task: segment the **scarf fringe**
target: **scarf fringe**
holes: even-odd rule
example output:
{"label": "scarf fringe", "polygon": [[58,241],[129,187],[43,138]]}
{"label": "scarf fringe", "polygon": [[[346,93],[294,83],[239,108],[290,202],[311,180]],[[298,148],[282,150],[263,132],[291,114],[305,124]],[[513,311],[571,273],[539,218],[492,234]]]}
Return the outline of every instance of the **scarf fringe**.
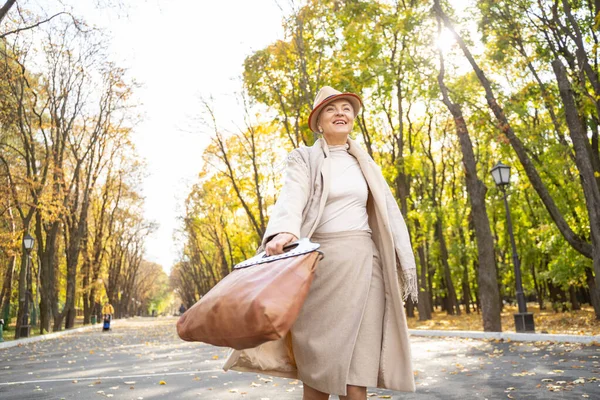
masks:
{"label": "scarf fringe", "polygon": [[410,296],[412,300],[414,304],[418,302],[418,281],[417,276],[416,269],[408,269],[404,270],[399,268],[399,281],[403,300],[406,302]]}

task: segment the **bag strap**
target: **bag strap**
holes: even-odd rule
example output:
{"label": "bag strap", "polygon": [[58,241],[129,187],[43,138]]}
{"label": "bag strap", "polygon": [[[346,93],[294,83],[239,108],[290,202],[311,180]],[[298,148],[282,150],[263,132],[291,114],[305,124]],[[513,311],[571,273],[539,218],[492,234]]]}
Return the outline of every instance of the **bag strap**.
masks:
{"label": "bag strap", "polygon": [[292,257],[309,253],[316,251],[320,246],[320,244],[312,242],[307,238],[303,238],[288,244],[283,249],[287,252],[277,255],[267,256],[264,251],[249,259],[237,264],[232,268],[237,269],[244,268],[256,265]]}

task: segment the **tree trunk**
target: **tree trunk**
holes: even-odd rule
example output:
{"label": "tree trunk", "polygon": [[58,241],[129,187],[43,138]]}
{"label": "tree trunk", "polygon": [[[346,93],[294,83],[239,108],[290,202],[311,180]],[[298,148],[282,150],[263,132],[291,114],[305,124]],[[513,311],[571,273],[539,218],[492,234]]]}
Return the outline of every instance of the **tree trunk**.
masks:
{"label": "tree trunk", "polygon": [[[572,87],[567,77],[565,68],[561,61],[557,59],[552,62],[552,66],[557,79],[560,94],[564,107],[565,115],[570,135],[575,153],[576,164],[580,173],[583,188],[589,217],[593,251],[593,266],[595,277],[600,276],[600,191],[596,181],[592,164],[590,147],[586,132],[585,126],[579,117],[577,108],[574,100]],[[600,317],[600,309],[595,309],[597,318]],[[600,289],[600,282],[596,281],[597,289]]]}
{"label": "tree trunk", "polygon": [[[600,309],[600,291],[598,290],[596,280],[594,276],[593,271],[589,268],[585,268],[586,278],[586,282],[588,286],[589,292],[590,294],[591,304],[595,310]],[[596,313],[596,320],[600,320],[598,313]]]}
{"label": "tree trunk", "polygon": [[536,291],[536,295],[540,310],[541,310],[545,309],[544,298],[544,296],[543,291],[541,286],[538,282],[534,264],[532,262],[531,267],[531,272],[534,284],[534,287]]}
{"label": "tree trunk", "polygon": [[456,291],[452,280],[450,268],[448,261],[448,253],[445,238],[443,234],[443,228],[441,219],[438,215],[435,225],[435,235],[438,241],[440,248],[440,254],[443,267],[443,277],[447,293],[447,310],[448,315],[460,315],[461,313],[456,294]]}
{"label": "tree trunk", "polygon": [[59,314],[57,299],[56,265],[57,255],[57,243],[60,227],[58,222],[52,224],[51,228],[47,232],[44,239],[41,216],[38,211],[36,218],[36,234],[39,245],[38,249],[42,249],[43,242],[43,250],[39,254],[41,259],[40,284],[41,301],[40,306],[41,311],[40,316],[40,329],[50,333],[50,324],[53,322],[52,332],[60,330],[62,318]]}
{"label": "tree trunk", "polygon": [[18,305],[16,325],[15,338],[16,339],[20,338],[20,331],[23,324],[23,319],[25,312],[25,301],[27,289],[27,265],[28,259],[26,253],[26,251],[22,245],[21,247],[22,252],[21,255],[21,262],[19,272],[18,299]]}
{"label": "tree trunk", "polygon": [[[417,306],[419,315],[419,320],[421,321],[430,320],[432,317],[430,299],[430,294],[428,290],[427,277],[427,264],[423,244],[419,242],[417,249],[417,253],[421,269],[420,272],[420,281],[419,285],[418,302]],[[415,228],[417,232],[420,231],[420,223],[415,219]]]}
{"label": "tree trunk", "polygon": [[463,296],[462,300],[465,310],[466,314],[470,314],[471,313],[470,306],[470,290],[469,283],[468,268],[468,264],[465,262],[463,265],[462,294]]}
{"label": "tree trunk", "polygon": [[[440,72],[438,76],[438,83],[443,96],[443,102],[452,114],[460,144],[463,157],[462,161],[465,168],[466,183],[472,210],[472,216],[477,242],[479,265],[478,271],[479,279],[479,294],[481,302],[483,325],[485,331],[501,331],[500,304],[494,252],[494,245],[485,203],[485,196],[487,189],[483,182],[477,177],[477,167],[469,132],[460,107],[449,99],[448,90],[444,83],[444,63],[441,51],[439,51],[440,63]],[[439,0],[435,0],[438,7],[439,7]]]}
{"label": "tree trunk", "polygon": [[415,306],[413,301],[407,301],[405,304],[407,317],[412,318],[416,317],[415,316]]}
{"label": "tree trunk", "polygon": [[569,295],[571,306],[571,310],[580,310],[581,308],[579,301],[577,297],[577,292],[574,286],[570,284],[569,289]]}
{"label": "tree trunk", "polygon": [[12,291],[12,285],[16,263],[16,256],[14,255],[9,258],[8,266],[7,266],[5,271],[2,290],[0,294],[0,318],[4,320],[8,326],[10,315],[10,303]]}
{"label": "tree trunk", "polygon": [[16,0],[7,0],[4,5],[0,8],[0,23],[4,19],[10,9],[16,2]]}

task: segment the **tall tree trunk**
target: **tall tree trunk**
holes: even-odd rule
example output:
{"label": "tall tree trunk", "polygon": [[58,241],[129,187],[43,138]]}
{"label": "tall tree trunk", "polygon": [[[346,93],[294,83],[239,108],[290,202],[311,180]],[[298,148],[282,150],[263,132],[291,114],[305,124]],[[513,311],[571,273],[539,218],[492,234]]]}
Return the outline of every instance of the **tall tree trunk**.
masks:
{"label": "tall tree trunk", "polygon": [[576,289],[573,285],[569,285],[569,295],[571,306],[571,310],[580,310],[581,308],[579,301],[577,297],[577,293]]}
{"label": "tall tree trunk", "polygon": [[16,263],[16,255],[12,255],[9,259],[4,275],[3,284],[2,290],[0,294],[0,318],[4,319],[6,325],[9,321],[10,311],[10,303],[12,291],[12,285]]}
{"label": "tall tree trunk", "polygon": [[[12,254],[9,258],[8,264],[5,271],[2,290],[0,294],[0,318],[5,320],[5,324],[9,324],[10,308],[10,304],[14,274],[16,265],[16,255]],[[12,235],[16,234],[16,224],[14,218],[10,201],[11,201],[10,196],[8,199],[8,213],[10,225],[10,231]]]}
{"label": "tall tree trunk", "polygon": [[[75,300],[77,285],[77,268],[78,250],[73,247],[78,246],[78,243],[75,245],[76,239],[71,238],[68,242],[69,246],[67,250],[67,276],[66,299],[63,312],[65,319],[65,329],[73,328],[76,316],[75,307]],[[66,231],[69,228],[65,228]]]}
{"label": "tall tree trunk", "polygon": [[[574,100],[573,94],[573,90],[566,74],[565,68],[561,61],[557,59],[552,62],[553,69],[557,79],[560,94],[563,104],[568,128],[575,152],[576,164],[580,173],[590,224],[593,252],[593,265],[594,273],[596,277],[600,276],[600,192],[594,174],[591,157],[591,149],[587,138],[585,126],[579,117],[577,107]],[[600,320],[600,308],[595,308],[596,318]],[[600,290],[600,282],[596,281],[597,289]]]}
{"label": "tall tree trunk", "polygon": [[[444,81],[444,64],[442,52],[439,50],[440,64],[440,72],[438,76],[438,83],[443,96],[443,101],[453,116],[463,156],[463,164],[465,168],[466,183],[472,210],[472,217],[477,241],[479,265],[478,271],[479,281],[479,294],[481,302],[483,325],[485,331],[501,331],[500,304],[494,252],[494,245],[485,203],[485,196],[487,189],[483,182],[477,177],[477,168],[472,144],[466,123],[462,114],[461,108],[450,100]],[[435,0],[438,7],[439,7],[439,0]]]}
{"label": "tall tree trunk", "polygon": [[588,287],[590,294],[591,305],[596,309],[600,308],[600,291],[598,290],[596,280],[593,271],[589,268],[585,268],[586,279],[586,283]]}
{"label": "tall tree trunk", "polygon": [[536,292],[536,295],[540,310],[542,310],[545,308],[544,301],[544,296],[541,285],[538,282],[534,263],[532,263],[531,266],[531,272]]}
{"label": "tall tree trunk", "polygon": [[4,19],[10,9],[16,2],[16,0],[7,0],[4,5],[0,8],[0,23]]}
{"label": "tall tree trunk", "polygon": [[470,289],[469,282],[468,267],[468,263],[464,262],[463,265],[462,294],[463,296],[462,300],[465,310],[466,314],[471,314],[470,305]]}
{"label": "tall tree trunk", "polygon": [[446,310],[449,315],[459,315],[461,314],[459,305],[457,300],[456,291],[452,280],[450,268],[448,261],[448,253],[445,238],[443,234],[443,228],[441,218],[442,217],[438,216],[435,225],[435,233],[440,249],[440,254],[444,272],[443,277],[447,293],[447,308]]}
{"label": "tall tree trunk", "polygon": [[[419,242],[417,248],[417,253],[421,269],[420,269],[418,301],[417,307],[420,321],[430,320],[432,317],[430,299],[430,294],[428,290],[427,277],[427,265],[423,243]],[[415,229],[418,233],[421,229],[419,221],[415,219]]]}
{"label": "tall tree trunk", "polygon": [[81,282],[81,288],[83,307],[83,324],[85,325],[90,323],[90,321],[93,303],[90,302],[91,280],[91,265],[87,256],[85,259],[82,265],[82,272],[83,274]]}
{"label": "tall tree trunk", "polygon": [[469,265],[468,258],[466,253],[467,249],[465,241],[463,226],[459,224],[458,229],[458,239],[457,239],[460,243],[461,249],[461,253],[460,262],[463,267],[462,290],[462,300],[466,313],[469,314],[471,313],[471,292],[469,276]]}
{"label": "tall tree trunk", "polygon": [[15,339],[20,338],[21,328],[23,324],[23,319],[25,312],[25,303],[27,288],[27,264],[28,260],[25,248],[21,245],[21,262],[19,272],[18,299],[18,305],[16,325]]}

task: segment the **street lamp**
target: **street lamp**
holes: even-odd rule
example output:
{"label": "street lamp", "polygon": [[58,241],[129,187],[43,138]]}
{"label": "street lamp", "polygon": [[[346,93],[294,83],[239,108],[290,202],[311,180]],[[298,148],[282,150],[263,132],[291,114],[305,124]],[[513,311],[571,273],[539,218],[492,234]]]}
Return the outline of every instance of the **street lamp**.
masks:
{"label": "street lamp", "polygon": [[23,248],[27,251],[26,272],[26,286],[24,304],[24,310],[23,317],[20,329],[19,337],[30,337],[29,311],[29,298],[31,294],[29,291],[29,282],[31,282],[30,259],[30,253],[34,246],[35,239],[28,233],[26,233],[23,238]]}
{"label": "street lamp", "polygon": [[521,275],[520,262],[517,251],[513,231],[512,221],[507,198],[506,187],[510,182],[510,167],[499,162],[492,168],[491,173],[496,184],[503,194],[507,223],[510,237],[516,284],[516,295],[519,312],[514,314],[515,326],[517,332],[535,332],[533,314],[528,312],[523,291]]}

